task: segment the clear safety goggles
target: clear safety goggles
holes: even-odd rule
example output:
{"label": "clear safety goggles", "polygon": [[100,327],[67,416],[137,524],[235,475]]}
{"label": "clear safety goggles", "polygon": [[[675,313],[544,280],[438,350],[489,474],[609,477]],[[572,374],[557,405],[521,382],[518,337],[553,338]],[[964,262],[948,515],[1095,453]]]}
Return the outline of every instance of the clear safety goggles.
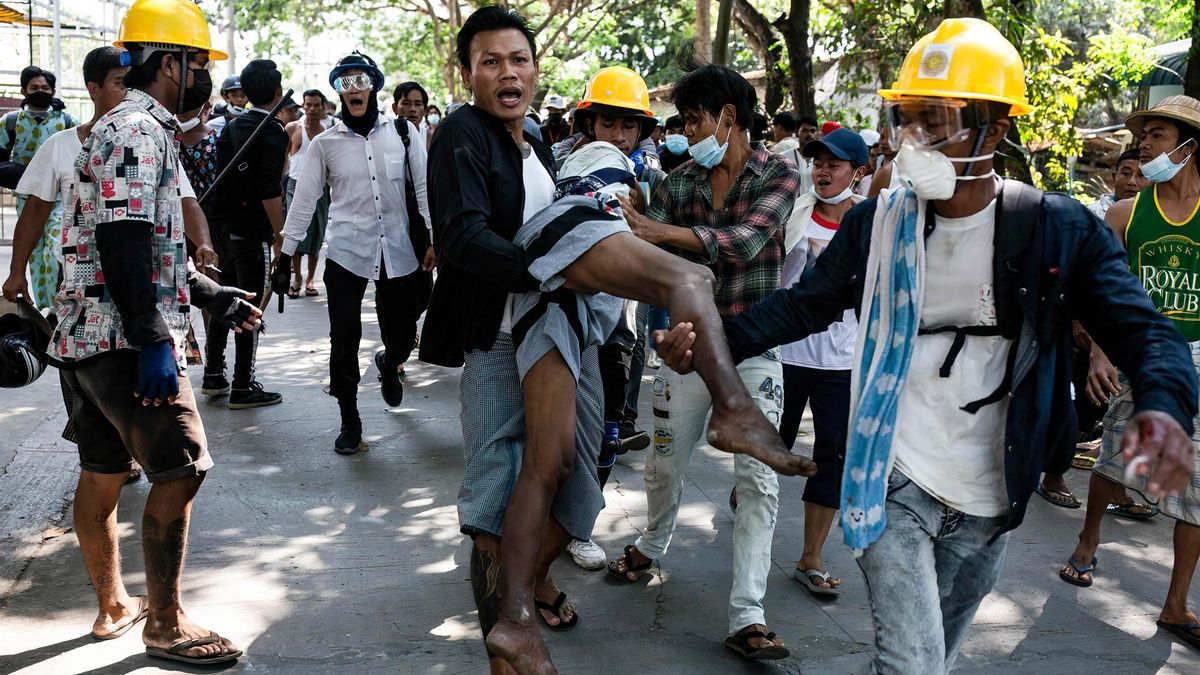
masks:
{"label": "clear safety goggles", "polygon": [[340,94],[344,93],[368,91],[373,90],[373,79],[368,73],[356,73],[338,77],[334,82],[334,88],[336,92]]}
{"label": "clear safety goggles", "polygon": [[989,123],[986,104],[955,99],[927,97],[913,97],[885,101],[884,108],[889,145],[897,149],[905,141],[934,150],[967,139],[972,131]]}

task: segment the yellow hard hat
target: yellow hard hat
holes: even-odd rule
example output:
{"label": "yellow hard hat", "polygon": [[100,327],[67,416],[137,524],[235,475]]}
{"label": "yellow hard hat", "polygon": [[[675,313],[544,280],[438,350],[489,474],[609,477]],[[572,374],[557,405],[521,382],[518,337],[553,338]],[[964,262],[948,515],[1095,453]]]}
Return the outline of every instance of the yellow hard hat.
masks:
{"label": "yellow hard hat", "polygon": [[654,114],[650,107],[649,90],[643,78],[631,69],[621,66],[612,66],[599,69],[588,82],[585,94],[577,109],[582,110],[595,104],[636,111],[652,118]]}
{"label": "yellow hard hat", "polygon": [[113,44],[120,49],[126,49],[125,44],[158,44],[177,45],[207,52],[210,60],[226,60],[228,55],[212,48],[208,24],[200,8],[191,0],[135,0],[123,18],[120,26],[118,38]]}
{"label": "yellow hard hat", "polygon": [[890,89],[883,89],[878,92],[885,99],[912,97],[931,97],[981,100],[1011,104],[1010,116],[1026,115],[1033,110],[1027,98],[1024,66],[1018,52],[999,31],[987,22],[972,18],[951,18],[943,21],[933,32],[922,37],[907,54],[896,81]]}

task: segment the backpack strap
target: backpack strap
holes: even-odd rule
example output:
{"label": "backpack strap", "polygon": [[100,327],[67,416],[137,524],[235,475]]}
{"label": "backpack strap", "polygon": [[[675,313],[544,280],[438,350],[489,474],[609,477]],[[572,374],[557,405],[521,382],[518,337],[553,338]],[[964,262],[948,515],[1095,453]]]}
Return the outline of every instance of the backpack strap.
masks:
{"label": "backpack strap", "polygon": [[9,147],[15,146],[16,136],[16,131],[17,117],[20,111],[17,110],[6,113],[4,117],[4,126],[6,130],[10,145]]}
{"label": "backpack strap", "polygon": [[1005,179],[998,199],[994,237],[995,252],[993,261],[995,298],[998,324],[1007,338],[1015,338],[1019,332],[1021,323],[1021,311],[1015,293],[1009,292],[1021,284],[1022,269],[1031,264],[1037,265],[1038,261],[1030,260],[1034,239],[1039,228],[1042,215],[1042,191],[1016,180]]}

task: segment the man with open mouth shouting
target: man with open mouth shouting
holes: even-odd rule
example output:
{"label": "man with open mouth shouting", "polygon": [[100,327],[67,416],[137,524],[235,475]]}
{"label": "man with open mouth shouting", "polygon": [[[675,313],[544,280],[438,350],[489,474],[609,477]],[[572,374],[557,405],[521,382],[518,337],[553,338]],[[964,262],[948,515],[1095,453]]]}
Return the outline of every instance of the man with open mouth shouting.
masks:
{"label": "man with open mouth shouting", "polygon": [[384,85],[384,76],[371,58],[356,51],[342,58],[329,74],[329,82],[342,100],[342,118],[329,131],[313,139],[286,218],[282,253],[272,274],[272,290],[278,295],[286,294],[290,279],[291,257],[306,234],[316,206],[328,184],[331,200],[326,235],[328,250],[324,281],[326,285],[331,338],[330,394],[338,400],[341,418],[340,433],[335,442],[335,451],[346,456],[363,449],[361,420],[356,406],[359,380],[358,350],[362,334],[360,310],[368,279],[375,281],[376,307],[384,348],[374,356],[384,399],[389,407],[399,406],[404,399],[399,370],[415,345],[417,304],[427,296],[425,275],[433,266],[433,250],[428,245],[428,207],[425,176],[426,150],[416,127],[406,120],[390,121],[380,115],[376,95]]}

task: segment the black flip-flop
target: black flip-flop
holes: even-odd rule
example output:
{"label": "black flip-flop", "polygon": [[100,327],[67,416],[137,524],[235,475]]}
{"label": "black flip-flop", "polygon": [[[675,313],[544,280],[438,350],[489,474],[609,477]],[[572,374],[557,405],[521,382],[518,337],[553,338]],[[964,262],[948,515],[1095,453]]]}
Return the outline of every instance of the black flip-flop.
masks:
{"label": "black flip-flop", "polygon": [[1171,624],[1160,619],[1156,621],[1156,625],[1182,640],[1186,644],[1196,649],[1200,649],[1200,636],[1196,632],[1200,627],[1200,623],[1192,622],[1185,624]]}
{"label": "black flip-flop", "polygon": [[[1105,510],[1107,514],[1134,520],[1146,521],[1156,516],[1161,512],[1157,506],[1150,506],[1134,503],[1132,504],[1111,504],[1107,505]],[[1140,512],[1132,510],[1137,507],[1148,508],[1148,512]]]}
{"label": "black flip-flop", "polygon": [[724,643],[727,648],[750,660],[777,660],[787,658],[791,652],[783,645],[773,645],[757,649],[750,646],[749,641],[755,638],[761,638],[774,642],[777,636],[773,631],[766,633],[756,630],[751,630],[747,628],[727,638]]}
{"label": "black flip-flop", "polygon": [[[636,573],[645,572],[653,566],[653,560],[640,565],[633,565],[633,561],[632,552],[635,546],[627,545],[624,550],[622,555],[615,560],[608,563],[608,572],[610,576],[624,583],[635,583],[645,577],[645,574],[640,575],[637,580],[630,580],[626,575],[630,573]],[[626,561],[626,569],[620,572],[617,567],[618,562],[623,559]]]}
{"label": "black flip-flop", "polygon": [[1043,485],[1039,484],[1035,491],[1047,501],[1056,506],[1071,509],[1079,509],[1082,503],[1070,492],[1063,492],[1046,490]]}
{"label": "black flip-flop", "polygon": [[[1077,577],[1072,577],[1065,573],[1064,569],[1060,568],[1059,575],[1062,580],[1072,585],[1085,588],[1092,586],[1094,579],[1094,570],[1098,560],[1094,555],[1090,564],[1085,566],[1078,565],[1072,558],[1068,558],[1067,563],[1076,571]],[[1093,574],[1093,578],[1085,581],[1080,578],[1084,574],[1089,574]]]}
{"label": "black flip-flop", "polygon": [[169,660],[196,665],[210,665],[230,662],[237,660],[244,653],[240,650],[231,653],[208,657],[189,657],[182,653],[194,647],[212,644],[220,644],[223,638],[214,632],[205,637],[177,642],[166,649],[148,646],[146,648],[146,654],[151,657]]}
{"label": "black flip-flop", "polygon": [[[548,630],[560,632],[565,632],[573,629],[578,625],[579,619],[579,615],[576,610],[570,621],[564,621],[561,616],[560,611],[567,598],[565,592],[560,592],[556,599],[553,603],[546,603],[535,599],[535,606],[538,611],[538,617],[541,622]],[[542,614],[542,610],[559,617],[559,625],[551,625]]]}
{"label": "black flip-flop", "polygon": [[304,292],[306,297],[315,297],[319,295],[319,291],[314,287],[306,287]]}
{"label": "black flip-flop", "polygon": [[286,294],[288,298],[292,299],[296,299],[300,297],[300,287],[290,286]]}

